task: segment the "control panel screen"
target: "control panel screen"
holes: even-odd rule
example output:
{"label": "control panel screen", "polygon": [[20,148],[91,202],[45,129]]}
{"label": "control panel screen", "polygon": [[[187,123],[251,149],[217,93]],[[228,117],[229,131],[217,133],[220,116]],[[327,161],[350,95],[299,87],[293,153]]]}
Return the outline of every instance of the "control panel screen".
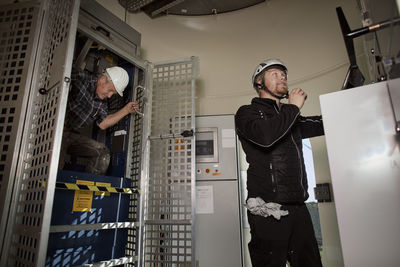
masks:
{"label": "control panel screen", "polygon": [[217,162],[218,160],[217,141],[218,143],[217,132],[217,128],[201,128],[196,130],[196,161],[199,162]]}
{"label": "control panel screen", "polygon": [[196,143],[196,156],[213,156],[214,154],[214,147],[213,140],[197,140]]}

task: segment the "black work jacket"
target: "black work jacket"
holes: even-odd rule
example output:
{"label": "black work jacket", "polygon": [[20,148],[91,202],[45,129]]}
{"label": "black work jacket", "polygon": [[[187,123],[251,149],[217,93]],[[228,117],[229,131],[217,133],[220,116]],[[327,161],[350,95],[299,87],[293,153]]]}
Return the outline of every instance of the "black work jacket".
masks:
{"label": "black work jacket", "polygon": [[288,104],[281,104],[279,108],[274,100],[266,98],[254,98],[250,105],[246,105],[239,108],[235,116],[236,130],[245,153],[249,167],[247,171],[247,182],[248,198],[253,197],[260,197],[267,202],[274,202],[283,204],[298,203],[304,202],[308,197],[307,190],[308,186],[302,150],[302,139],[322,135],[324,134],[322,120],[321,116],[304,117],[300,115],[300,110],[296,105]]}

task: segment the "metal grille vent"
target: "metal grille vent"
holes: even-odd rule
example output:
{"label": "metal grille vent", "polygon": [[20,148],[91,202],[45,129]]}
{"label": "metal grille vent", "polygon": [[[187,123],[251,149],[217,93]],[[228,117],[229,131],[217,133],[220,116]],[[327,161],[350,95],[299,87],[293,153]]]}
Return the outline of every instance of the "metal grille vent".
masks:
{"label": "metal grille vent", "polygon": [[186,0],[157,0],[159,1],[150,0],[144,1],[146,0],[129,0],[131,1],[123,0],[119,0],[119,2],[122,6],[126,8],[127,11],[132,12],[144,11],[145,13],[151,17],[155,17],[162,13],[167,11],[171,8],[185,1]]}
{"label": "metal grille vent", "polygon": [[[143,126],[144,117],[140,114],[136,113],[133,120],[132,119],[133,124],[130,128],[132,132],[129,134],[131,147],[130,155],[131,159],[129,168],[127,176],[131,178],[131,186],[134,188],[140,188],[140,184],[142,157],[142,148]],[[136,256],[138,248],[138,229],[128,229],[128,240],[126,248],[126,254],[129,256]],[[130,221],[139,221],[140,219],[139,194],[134,194],[130,196],[129,217]],[[136,95],[134,97],[135,100],[138,101],[142,111],[147,101],[145,95],[146,89],[141,86],[137,86],[135,91]],[[127,266],[135,266],[135,263],[131,263]]]}
{"label": "metal grille vent", "polygon": [[15,227],[11,244],[9,261],[21,266],[35,266],[37,262],[42,262],[39,258],[45,256],[41,246],[41,238],[46,201],[53,201],[46,199],[46,187],[48,180],[54,142],[54,133],[56,129],[57,112],[62,85],[58,79],[60,68],[55,67],[58,54],[66,49],[61,48],[68,33],[69,26],[73,4],[73,1],[51,0],[49,4],[48,22],[44,30],[45,36],[40,60],[38,85],[34,88],[44,88],[47,93],[43,95],[36,91],[32,97],[32,111],[28,111],[29,116],[28,123],[29,128],[28,141],[24,158],[23,170],[15,218]]}
{"label": "metal grille vent", "polygon": [[119,3],[124,7],[130,12],[136,12],[140,10],[143,7],[149,4],[155,0],[119,0]]}
{"label": "metal grille vent", "polygon": [[0,11],[0,97],[1,108],[0,111],[0,186],[10,170],[6,170],[6,166],[11,166],[11,158],[14,151],[13,145],[17,137],[15,133],[18,126],[21,106],[21,100],[23,93],[23,77],[26,73],[27,64],[26,63],[26,55],[30,39],[31,28],[34,8],[21,8],[15,7],[10,9]]}
{"label": "metal grille vent", "polygon": [[145,188],[144,203],[144,255],[145,267],[157,262],[164,266],[193,266],[194,262],[192,237],[193,233],[192,225],[193,221],[194,163],[194,136],[181,136],[184,131],[189,131],[194,128],[194,71],[195,65],[192,60],[175,63],[155,65],[153,72],[152,111],[149,177]]}
{"label": "metal grille vent", "polygon": [[136,12],[143,11],[152,18],[162,15],[168,15],[166,14],[175,15],[194,16],[203,15],[214,15],[238,10],[252,6],[267,1],[265,0],[200,0],[156,0],[158,1],[150,0],[119,0],[119,3],[130,12]]}

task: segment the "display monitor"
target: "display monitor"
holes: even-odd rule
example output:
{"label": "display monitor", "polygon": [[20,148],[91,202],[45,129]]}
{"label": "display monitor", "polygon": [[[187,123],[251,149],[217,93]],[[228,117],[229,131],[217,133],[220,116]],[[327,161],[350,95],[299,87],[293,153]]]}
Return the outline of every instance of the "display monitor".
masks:
{"label": "display monitor", "polygon": [[209,128],[200,128],[196,129],[196,162],[218,162],[218,128],[214,127]]}

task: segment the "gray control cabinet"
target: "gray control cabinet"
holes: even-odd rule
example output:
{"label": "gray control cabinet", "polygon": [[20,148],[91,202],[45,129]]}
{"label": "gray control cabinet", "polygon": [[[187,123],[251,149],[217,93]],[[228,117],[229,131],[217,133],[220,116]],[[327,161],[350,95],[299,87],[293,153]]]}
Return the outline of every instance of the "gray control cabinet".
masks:
{"label": "gray control cabinet", "polygon": [[235,131],[233,115],[219,115],[215,116],[196,116],[196,210],[195,241],[196,261],[199,267],[207,267],[211,266],[226,267],[243,266],[240,199],[238,163],[238,156],[237,139]]}

